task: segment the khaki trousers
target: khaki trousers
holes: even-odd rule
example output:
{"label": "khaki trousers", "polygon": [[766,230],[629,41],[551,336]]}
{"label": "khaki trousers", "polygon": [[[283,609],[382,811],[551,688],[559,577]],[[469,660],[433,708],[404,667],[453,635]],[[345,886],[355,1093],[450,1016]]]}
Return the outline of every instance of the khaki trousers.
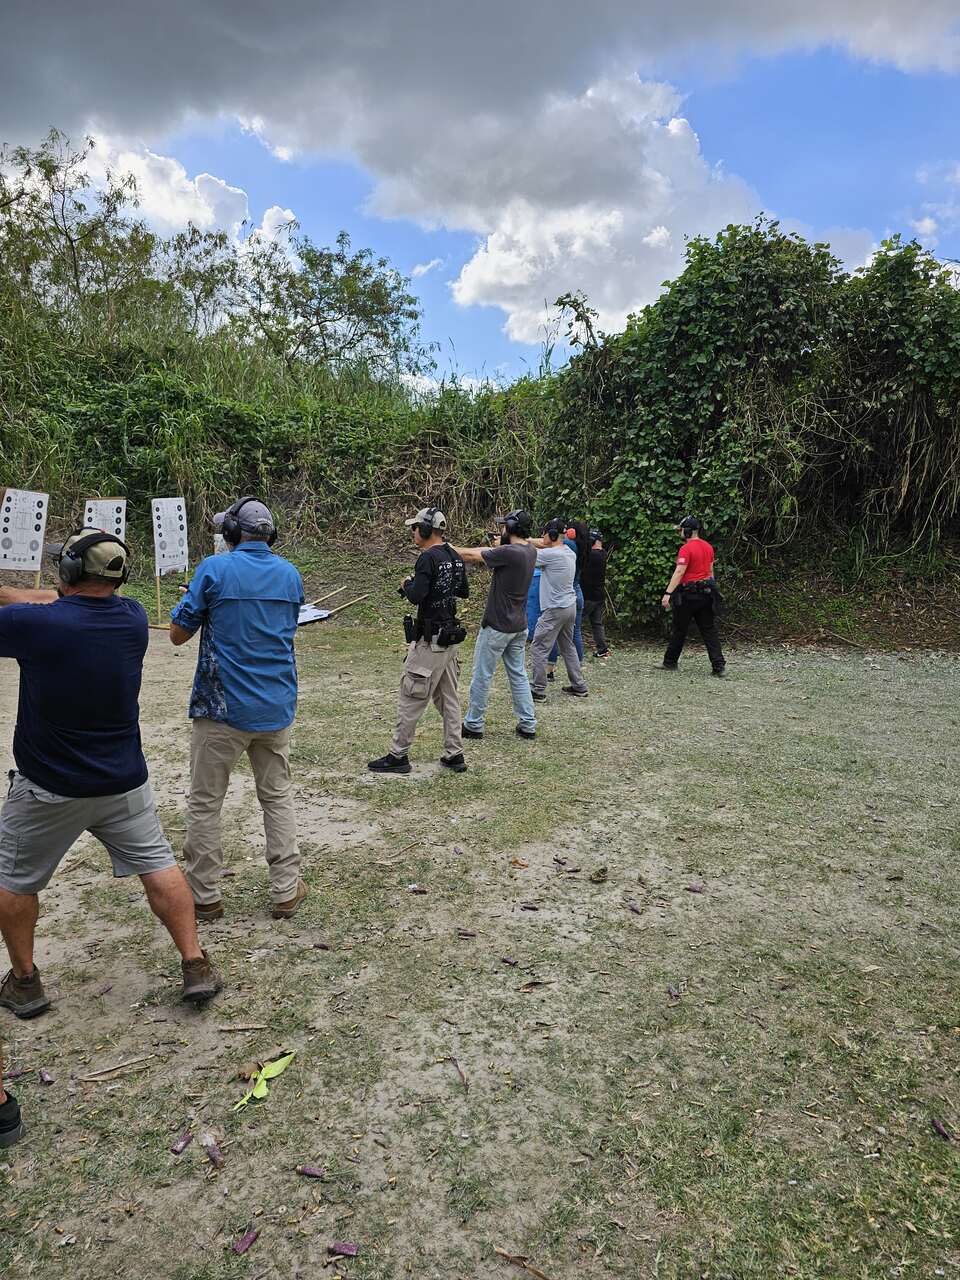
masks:
{"label": "khaki trousers", "polygon": [[428,641],[420,640],[410,645],[401,682],[397,725],[389,751],[396,756],[405,756],[413,742],[417,724],[432,699],[443,719],[445,757],[462,754],[461,711],[458,690],[460,664],[457,645],[433,651]]}
{"label": "khaki trousers", "polygon": [[291,729],[259,733],[240,730],[208,718],[193,719],[191,750],[191,783],[184,848],[185,873],[196,903],[203,905],[219,901],[223,859],[221,840],[221,811],[232,771],[245,751],[253,771],[258,799],[262,809],[272,902],[286,902],[295,896],[299,876],[300,858],[296,835],[296,821],[289,761]]}

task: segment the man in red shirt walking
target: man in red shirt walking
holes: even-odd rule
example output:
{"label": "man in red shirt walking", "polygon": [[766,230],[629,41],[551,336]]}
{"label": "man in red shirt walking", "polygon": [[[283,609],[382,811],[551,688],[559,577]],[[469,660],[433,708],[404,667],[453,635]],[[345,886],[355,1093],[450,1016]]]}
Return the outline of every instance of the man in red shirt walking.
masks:
{"label": "man in red shirt walking", "polygon": [[695,517],[689,516],[680,521],[679,530],[683,543],[678,554],[676,566],[662,600],[663,609],[673,609],[672,631],[662,664],[665,670],[676,670],[691,621],[695,621],[709,656],[714,676],[722,678],[725,674],[725,663],[716,626],[715,605],[718,595],[713,574],[714,548],[700,536],[701,524]]}

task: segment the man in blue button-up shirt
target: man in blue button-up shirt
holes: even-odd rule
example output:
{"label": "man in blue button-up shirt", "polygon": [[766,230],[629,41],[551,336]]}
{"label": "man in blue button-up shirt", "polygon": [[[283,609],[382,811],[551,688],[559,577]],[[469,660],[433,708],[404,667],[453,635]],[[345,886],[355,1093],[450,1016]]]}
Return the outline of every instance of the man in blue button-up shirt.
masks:
{"label": "man in blue button-up shirt", "polygon": [[290,738],[298,700],[294,642],[299,609],[305,598],[298,570],[270,549],[277,533],[267,506],[252,498],[244,498],[214,519],[231,551],[202,560],[182,600],[173,611],[170,633],[174,645],[184,644],[199,629],[201,634],[197,668],[189,710],[193,725],[191,752],[191,784],[184,852],[186,871],[200,920],[214,920],[223,915],[220,886],[223,864],[220,815],[231,772],[245,752],[250,761],[263,814],[274,918],[290,918],[307,893],[299,874],[300,863],[289,761]]}

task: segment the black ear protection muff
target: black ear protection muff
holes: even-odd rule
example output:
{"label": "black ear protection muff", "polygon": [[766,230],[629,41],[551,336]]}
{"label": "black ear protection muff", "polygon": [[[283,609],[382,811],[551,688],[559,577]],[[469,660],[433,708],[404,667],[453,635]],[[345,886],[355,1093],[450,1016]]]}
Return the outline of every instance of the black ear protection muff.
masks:
{"label": "black ear protection muff", "polygon": [[[84,557],[85,552],[94,546],[105,543],[113,543],[122,547],[128,558],[130,554],[127,544],[114,535],[99,531],[87,533],[83,530],[77,530],[71,537],[79,533],[86,533],[66,551],[59,554],[57,558],[58,573],[61,581],[68,586],[75,586],[85,574]],[[124,585],[129,579],[129,559],[124,566],[122,576],[116,580],[118,585]]]}
{"label": "black ear protection muff", "polygon": [[560,533],[565,532],[567,526],[565,521],[558,517],[554,517],[544,525],[544,533],[553,540],[556,540]]}
{"label": "black ear protection muff", "polygon": [[503,526],[503,532],[501,540],[502,544],[508,544],[511,536],[516,536],[524,538],[529,537],[532,529],[532,517],[525,511],[520,508],[509,513],[505,516],[497,519],[497,523]]}
{"label": "black ear protection muff", "polygon": [[[225,540],[233,546],[239,545],[244,529],[238,517],[243,507],[249,502],[260,501],[255,495],[247,495],[234,502],[224,515],[221,531]],[[275,526],[265,540],[268,546],[272,546],[276,542],[277,531]]]}
{"label": "black ear protection muff", "polygon": [[437,508],[431,507],[425,510],[424,520],[419,523],[416,527],[421,535],[425,540],[430,538],[437,530],[434,529],[433,521],[437,513]]}
{"label": "black ear protection muff", "polygon": [[685,532],[698,532],[703,528],[700,522],[697,518],[690,516],[686,516],[679,522],[679,528]]}

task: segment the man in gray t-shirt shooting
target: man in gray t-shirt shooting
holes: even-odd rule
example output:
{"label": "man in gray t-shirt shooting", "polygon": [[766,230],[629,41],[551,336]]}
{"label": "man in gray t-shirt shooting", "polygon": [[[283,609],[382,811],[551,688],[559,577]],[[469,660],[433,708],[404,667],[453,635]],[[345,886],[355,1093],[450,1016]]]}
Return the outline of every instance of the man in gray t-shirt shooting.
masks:
{"label": "man in gray t-shirt shooting", "polygon": [[517,718],[516,734],[525,739],[535,739],[537,724],[531,691],[525,668],[525,649],[527,630],[526,602],[537,556],[536,548],[531,544],[532,518],[526,511],[518,510],[496,520],[502,531],[500,546],[477,548],[454,548],[465,562],[485,565],[494,571],[476,645],[468,709],[462,728],[462,737],[480,740],[484,735],[485,716],[490,686],[498,661],[502,659],[510,683],[514,712]]}
{"label": "man in gray t-shirt shooting", "polygon": [[537,550],[536,566],[541,569],[540,588],[541,612],[532,641],[531,656],[533,671],[532,695],[535,701],[546,701],[547,671],[548,657],[555,642],[564,661],[570,683],[563,687],[563,692],[576,697],[586,697],[588,693],[574,639],[577,605],[574,583],[576,572],[576,555],[564,542],[565,522],[555,517],[544,526],[544,536],[533,543]]}

